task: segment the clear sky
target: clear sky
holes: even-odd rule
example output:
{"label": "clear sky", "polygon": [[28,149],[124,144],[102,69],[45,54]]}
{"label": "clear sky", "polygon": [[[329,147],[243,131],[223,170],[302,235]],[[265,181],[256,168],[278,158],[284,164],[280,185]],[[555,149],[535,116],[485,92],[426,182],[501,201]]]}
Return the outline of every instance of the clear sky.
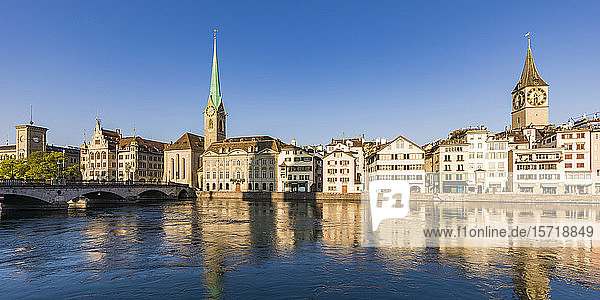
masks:
{"label": "clear sky", "polygon": [[81,144],[84,128],[89,136],[93,129],[97,110],[106,129],[121,128],[125,135],[131,135],[135,124],[137,135],[167,142],[174,140],[187,131],[203,134],[202,111],[207,102],[210,80],[213,27],[219,28],[218,53],[224,104],[228,113],[228,136],[268,134],[288,142],[293,136],[302,144],[326,143],[333,137],[365,135],[370,139],[380,136],[391,137],[401,134],[421,144],[445,137],[451,129],[484,124],[491,130],[502,130],[510,121],[510,94],[522,71],[527,43],[523,33],[533,31],[532,47],[536,64],[543,79],[550,84],[550,122],[563,123],[570,117],[600,110],[600,98],[597,91],[600,78],[600,1],[476,1],[470,2],[448,1],[173,1],[45,1],[1,0],[0,7],[0,139],[14,143],[14,125],[28,123],[31,103],[36,124],[50,128],[48,141],[55,144]]}

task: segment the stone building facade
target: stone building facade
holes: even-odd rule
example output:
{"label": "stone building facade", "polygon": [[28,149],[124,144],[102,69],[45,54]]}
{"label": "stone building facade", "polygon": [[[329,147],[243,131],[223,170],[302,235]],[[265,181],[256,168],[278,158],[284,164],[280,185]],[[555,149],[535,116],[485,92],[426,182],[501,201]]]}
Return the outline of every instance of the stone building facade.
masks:
{"label": "stone building facade", "polygon": [[122,138],[119,140],[118,163],[118,180],[123,181],[131,181],[153,183],[157,183],[161,181],[163,177],[164,163],[164,150],[167,144],[166,143],[140,138],[142,137],[134,137]]}
{"label": "stone building facade", "polygon": [[380,145],[366,157],[366,172],[368,181],[383,180],[400,180],[407,181],[410,186],[411,193],[425,193],[425,169],[424,171],[425,152],[422,148],[403,136],[398,136],[390,142]]}
{"label": "stone building facade", "polygon": [[334,150],[333,152],[327,153],[323,159],[323,192],[328,193],[359,193],[363,190],[361,181],[356,177],[359,157],[358,153],[352,151]]}
{"label": "stone building facade", "polygon": [[164,152],[164,163],[163,182],[172,182],[186,184],[191,187],[198,188],[200,187],[200,180],[198,176],[198,171],[202,166],[201,157],[204,151],[204,137],[189,133],[185,133],[174,143],[166,146]]}
{"label": "stone building facade", "polygon": [[211,191],[253,191],[257,192],[264,191],[277,191],[277,159],[283,145],[281,141],[268,136],[251,136],[230,138],[212,143],[202,156],[202,168],[197,171],[201,182],[201,189]]}
{"label": "stone building facade", "polygon": [[119,142],[121,138],[121,134],[119,129],[113,131],[102,128],[100,120],[97,119],[93,135],[88,143],[84,142],[81,148],[81,168],[83,180],[117,181],[117,158]]}
{"label": "stone building facade", "polygon": [[278,162],[278,169],[277,176],[278,180],[277,191],[282,192],[313,192],[320,191],[320,174],[322,163],[322,159],[313,151],[295,146],[295,140],[291,145],[283,144],[277,160]]}

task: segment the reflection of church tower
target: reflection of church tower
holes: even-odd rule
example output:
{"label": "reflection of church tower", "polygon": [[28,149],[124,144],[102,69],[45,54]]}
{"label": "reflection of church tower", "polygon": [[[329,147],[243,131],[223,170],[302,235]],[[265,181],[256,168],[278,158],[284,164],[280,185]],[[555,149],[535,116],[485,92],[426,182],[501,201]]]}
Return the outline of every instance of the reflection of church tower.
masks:
{"label": "reflection of church tower", "polygon": [[549,108],[548,101],[548,85],[539,75],[534,62],[530,45],[530,37],[528,36],[529,41],[524,68],[519,81],[512,92],[512,128],[517,129],[532,125],[539,128],[548,125],[548,112]]}
{"label": "reflection of church tower", "polygon": [[213,142],[225,140],[226,136],[226,115],[222,99],[217,58],[216,35],[216,31],[215,29],[214,40],[214,44],[213,63],[209,96],[207,105],[204,111],[204,116],[205,122],[204,126],[205,130],[204,135],[204,149],[207,149]]}

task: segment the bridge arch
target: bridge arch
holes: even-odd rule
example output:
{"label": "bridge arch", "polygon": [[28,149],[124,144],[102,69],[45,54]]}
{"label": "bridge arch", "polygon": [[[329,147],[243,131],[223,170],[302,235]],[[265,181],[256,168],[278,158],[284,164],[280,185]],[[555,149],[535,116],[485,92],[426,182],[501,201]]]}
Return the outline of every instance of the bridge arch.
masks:
{"label": "bridge arch", "polygon": [[81,195],[73,198],[74,199],[76,199],[82,196],[87,198],[91,200],[122,200],[127,198],[123,196],[113,192],[98,190],[99,191],[88,192]]}
{"label": "bridge arch", "polygon": [[3,209],[38,209],[41,207],[54,207],[61,208],[60,206],[49,202],[39,198],[28,195],[16,194],[4,194],[0,198],[0,203]]}
{"label": "bridge arch", "polygon": [[138,197],[140,199],[165,199],[169,198],[169,195],[164,192],[157,190],[148,190],[139,194]]}
{"label": "bridge arch", "polygon": [[191,192],[187,189],[183,189],[180,191],[179,192],[177,196],[177,199],[182,199],[191,198],[195,196],[194,194],[190,193]]}

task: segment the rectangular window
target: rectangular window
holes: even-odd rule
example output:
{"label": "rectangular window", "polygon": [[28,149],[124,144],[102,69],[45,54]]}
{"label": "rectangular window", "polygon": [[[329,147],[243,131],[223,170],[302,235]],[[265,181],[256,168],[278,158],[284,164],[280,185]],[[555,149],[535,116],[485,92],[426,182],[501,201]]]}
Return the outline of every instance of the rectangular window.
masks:
{"label": "rectangular window", "polygon": [[583,154],[577,154],[577,159],[584,159],[585,157],[585,155]]}
{"label": "rectangular window", "polygon": [[584,168],[585,164],[583,163],[577,163],[577,168]]}

